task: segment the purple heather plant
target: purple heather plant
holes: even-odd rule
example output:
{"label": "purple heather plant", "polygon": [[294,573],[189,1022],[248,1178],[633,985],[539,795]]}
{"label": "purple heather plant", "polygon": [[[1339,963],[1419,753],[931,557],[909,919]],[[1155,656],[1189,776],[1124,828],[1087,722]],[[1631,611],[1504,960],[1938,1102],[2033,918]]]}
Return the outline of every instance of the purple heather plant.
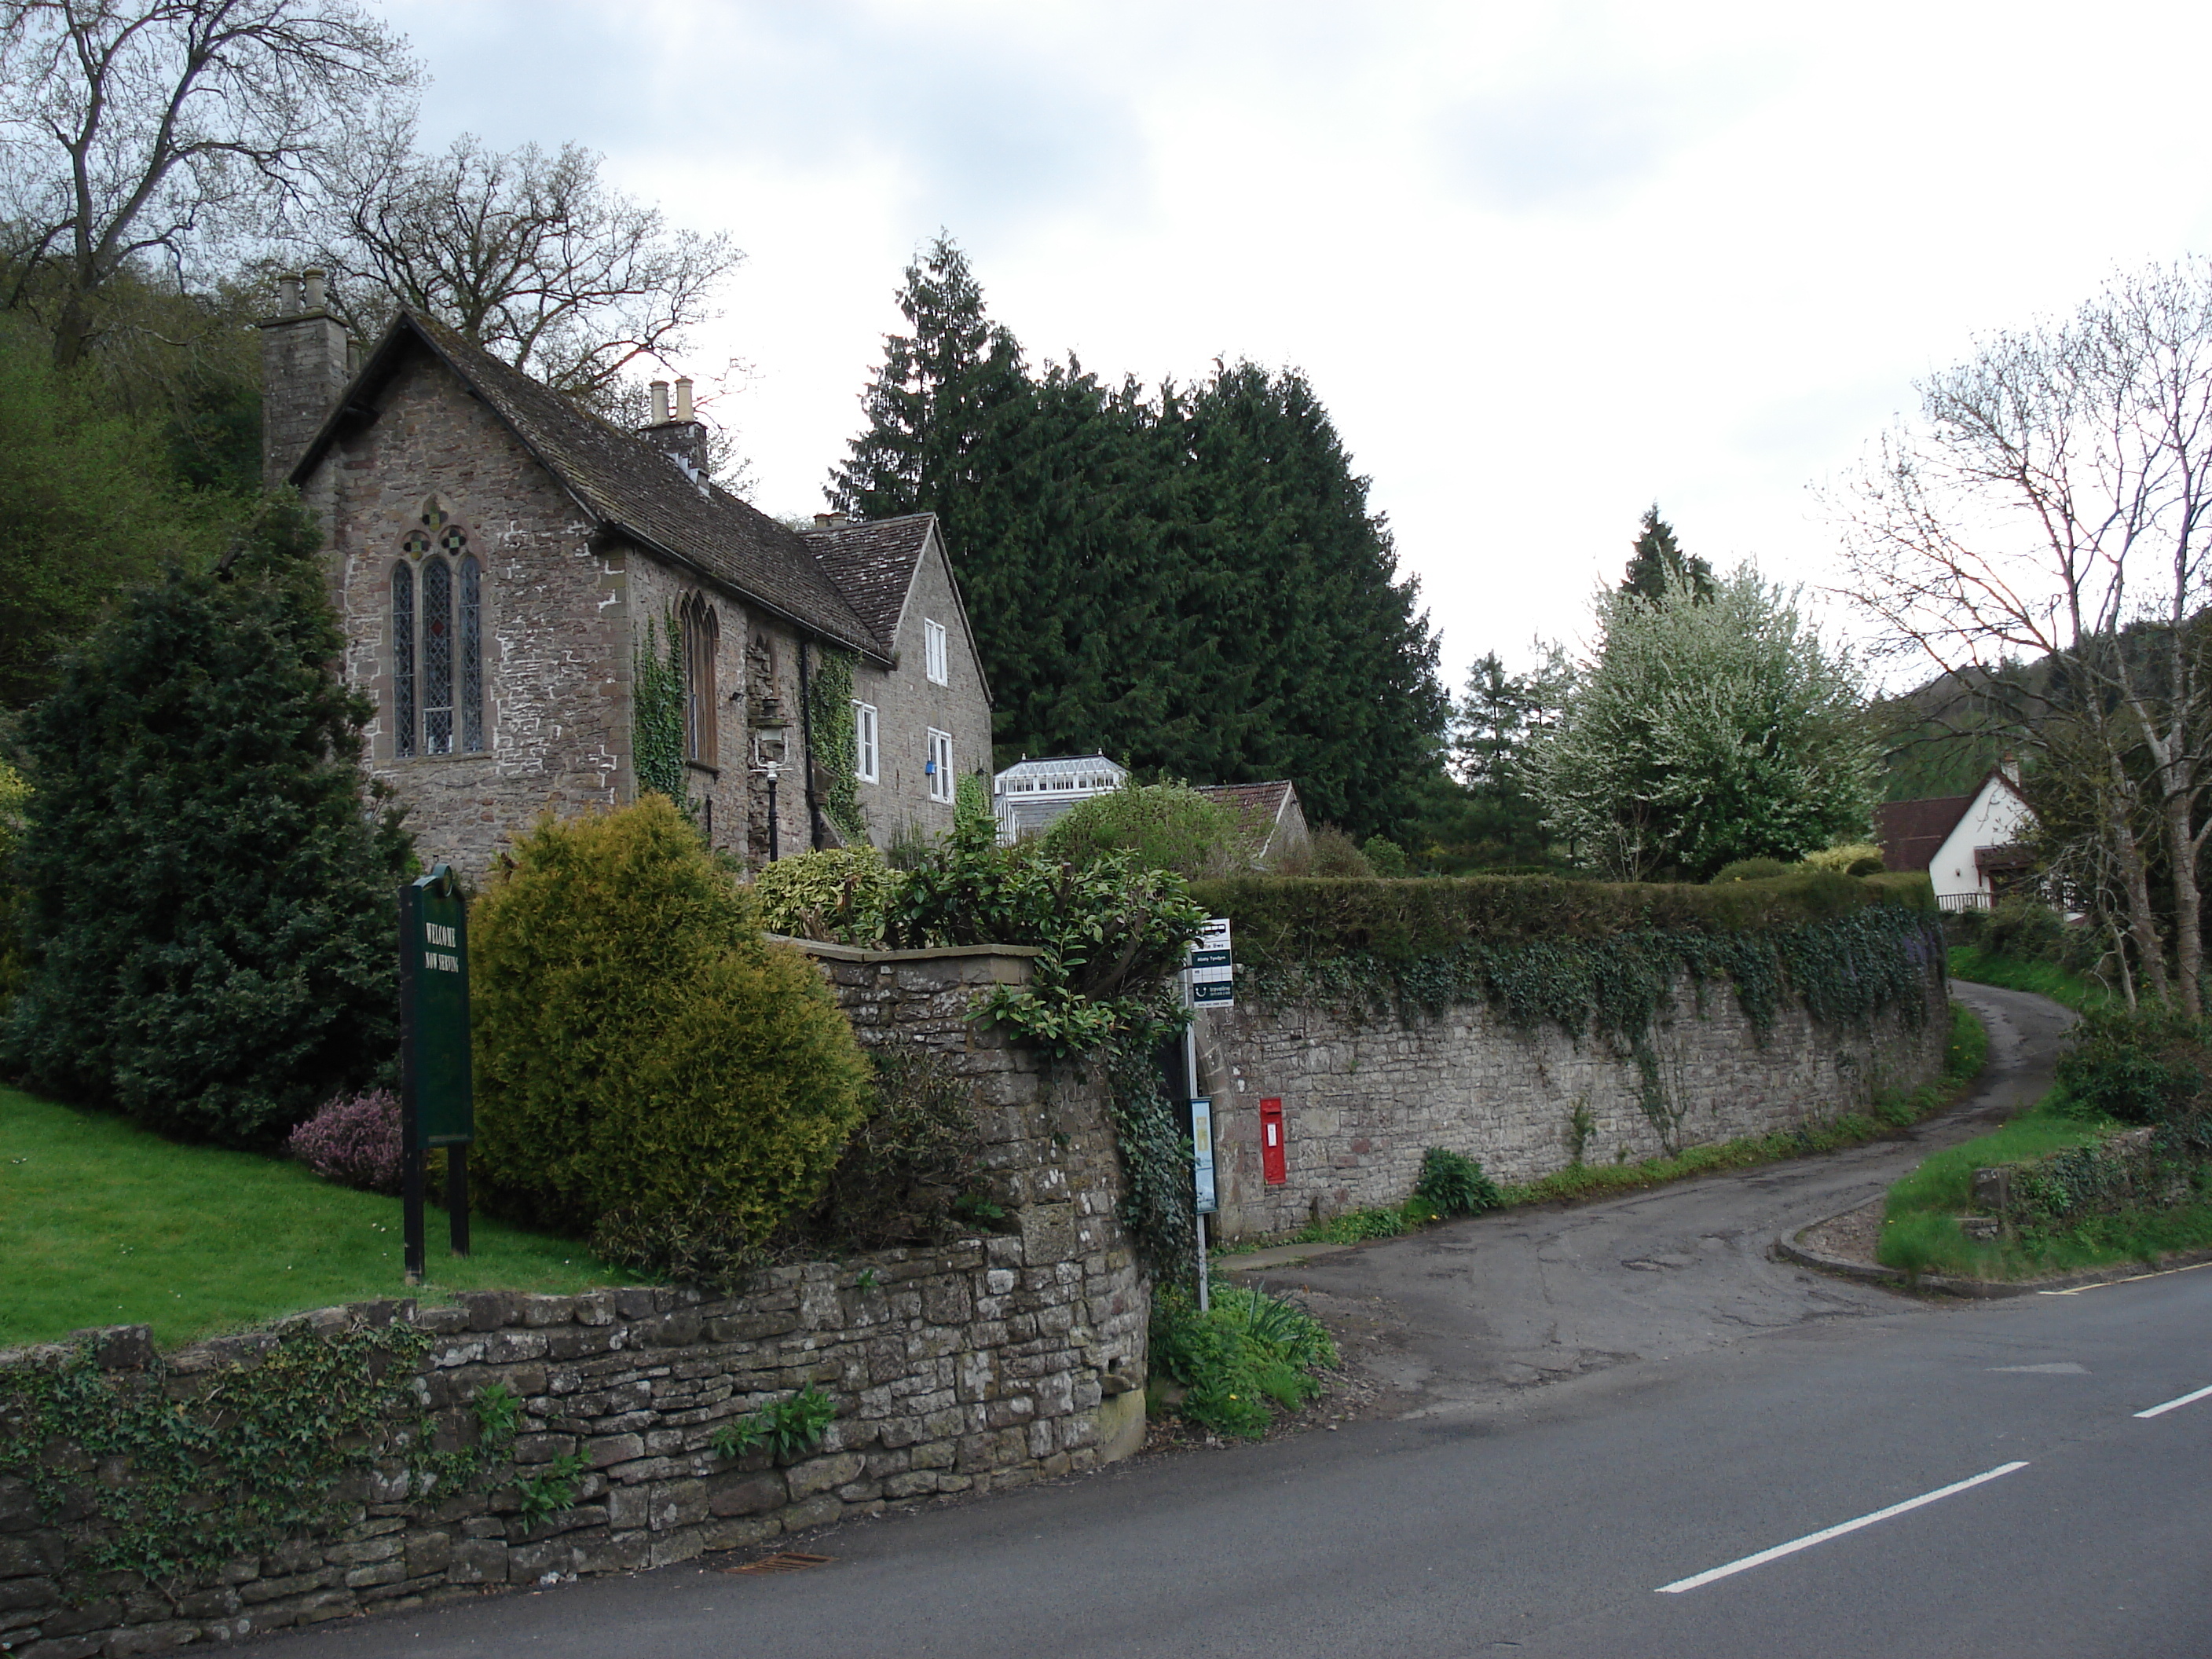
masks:
{"label": "purple heather plant", "polygon": [[349,1187],[392,1195],[400,1190],[403,1157],[400,1103],[392,1091],[379,1089],[333,1098],[292,1133],[286,1144],[291,1155],[322,1177]]}

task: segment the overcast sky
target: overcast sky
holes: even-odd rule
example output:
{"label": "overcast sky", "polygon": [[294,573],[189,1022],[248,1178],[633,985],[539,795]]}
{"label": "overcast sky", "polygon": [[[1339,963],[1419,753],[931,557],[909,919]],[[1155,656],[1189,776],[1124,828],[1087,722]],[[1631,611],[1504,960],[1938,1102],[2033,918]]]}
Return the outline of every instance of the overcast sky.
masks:
{"label": "overcast sky", "polygon": [[1442,633],[1449,679],[1486,648],[1522,659],[1532,635],[1578,637],[1595,583],[1617,577],[1642,509],[1656,499],[1692,551],[1816,586],[1831,574],[1834,539],[1812,495],[1912,401],[1912,380],[1966,353],[1976,335],[2072,308],[2112,272],[2212,250],[2212,129],[2203,90],[2212,12],[2194,4],[1402,4],[1113,1],[1112,4],[389,0],[431,73],[425,139],[474,131],[498,146],[578,140],[605,153],[611,178],[691,228],[728,230],[749,255],[687,369],[706,381],[740,358],[752,373],[714,411],[736,428],[769,512],[819,511],[823,476],[843,454],[906,262],[942,226],[967,249],[992,307],[1036,359],[1071,353],[1107,374],[1196,378],[1218,356],[1303,368],[1333,414]]}

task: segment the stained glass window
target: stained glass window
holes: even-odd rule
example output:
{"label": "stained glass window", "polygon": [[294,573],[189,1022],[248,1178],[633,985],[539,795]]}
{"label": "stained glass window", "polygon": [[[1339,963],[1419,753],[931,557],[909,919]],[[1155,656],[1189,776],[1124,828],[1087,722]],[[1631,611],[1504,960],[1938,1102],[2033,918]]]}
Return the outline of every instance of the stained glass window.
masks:
{"label": "stained glass window", "polygon": [[[432,497],[420,519],[421,528],[410,532],[401,544],[405,558],[394,568],[392,581],[394,755],[402,757],[485,750],[483,711],[483,588],[481,564],[468,550],[467,538]],[[459,684],[455,684],[457,637]]]}
{"label": "stained glass window", "polygon": [[460,749],[476,753],[485,749],[483,725],[481,599],[480,567],[473,556],[463,556],[459,564],[459,627],[460,653],[459,710],[461,728]]}
{"label": "stained glass window", "polygon": [[414,574],[411,567],[404,562],[396,564],[392,574],[393,714],[393,754],[402,758],[416,754],[415,648]]}
{"label": "stained glass window", "polygon": [[453,745],[453,649],[451,570],[443,559],[434,556],[424,561],[421,569],[422,752],[431,755],[451,754]]}

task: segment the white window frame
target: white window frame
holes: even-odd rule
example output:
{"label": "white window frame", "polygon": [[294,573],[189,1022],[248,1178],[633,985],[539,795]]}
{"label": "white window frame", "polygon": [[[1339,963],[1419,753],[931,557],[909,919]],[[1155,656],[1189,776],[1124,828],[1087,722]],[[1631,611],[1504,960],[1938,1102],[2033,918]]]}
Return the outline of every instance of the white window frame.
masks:
{"label": "white window frame", "polygon": [[952,734],[931,727],[927,734],[926,769],[929,797],[933,801],[950,803],[956,799],[955,784],[952,766]]}
{"label": "white window frame", "polygon": [[858,781],[872,784],[878,781],[878,714],[875,705],[854,699],[853,702],[855,718],[855,769]]}
{"label": "white window frame", "polygon": [[925,667],[926,676],[932,684],[949,686],[949,654],[947,629],[944,624],[934,620],[924,618]]}

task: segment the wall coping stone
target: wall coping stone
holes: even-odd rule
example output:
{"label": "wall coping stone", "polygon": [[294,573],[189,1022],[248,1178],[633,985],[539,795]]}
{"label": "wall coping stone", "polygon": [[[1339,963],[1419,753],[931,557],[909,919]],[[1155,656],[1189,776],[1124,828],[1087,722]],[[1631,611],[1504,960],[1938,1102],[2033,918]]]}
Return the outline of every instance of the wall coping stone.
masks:
{"label": "wall coping stone", "polygon": [[902,950],[874,951],[798,937],[769,933],[764,935],[769,943],[792,945],[810,954],[834,960],[865,963],[919,963],[954,958],[999,957],[1019,959],[1035,959],[1045,954],[1041,947],[994,944]]}

